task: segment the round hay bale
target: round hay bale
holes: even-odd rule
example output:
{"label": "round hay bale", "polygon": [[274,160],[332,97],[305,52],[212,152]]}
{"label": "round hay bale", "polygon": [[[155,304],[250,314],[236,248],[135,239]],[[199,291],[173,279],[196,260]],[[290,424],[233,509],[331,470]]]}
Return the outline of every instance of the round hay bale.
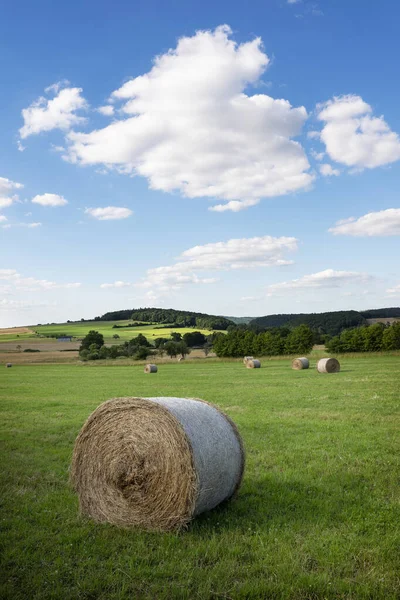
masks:
{"label": "round hay bale", "polygon": [[135,526],[146,529],[167,531],[181,528],[195,516],[214,507],[233,496],[241,483],[244,467],[244,452],[240,436],[233,422],[215,407],[200,400],[169,397],[152,398],[116,398],[103,403],[90,415],[76,439],[71,466],[71,482],[79,497],[81,512],[100,522],[109,522],[124,527]]}
{"label": "round hay bale", "polygon": [[153,364],[146,364],[144,369],[144,373],[157,373],[158,369],[157,365]]}
{"label": "round hay bale", "polygon": [[6,366],[6,368],[11,368],[12,367],[12,363],[7,363]]}
{"label": "round hay bale", "polygon": [[260,368],[261,366],[261,365],[260,361],[256,359],[253,359],[248,361],[247,362],[246,364],[247,368]]}
{"label": "round hay bale", "polygon": [[302,357],[300,358],[294,359],[292,362],[292,369],[297,370],[308,369],[309,367],[309,361],[306,357]]}
{"label": "round hay bale", "polygon": [[243,362],[245,366],[249,360],[253,360],[253,357],[251,356],[246,356],[243,358]]}
{"label": "round hay bale", "polygon": [[324,358],[319,360],[317,364],[317,368],[318,372],[323,373],[336,373],[340,371],[340,364],[338,360],[334,358]]}

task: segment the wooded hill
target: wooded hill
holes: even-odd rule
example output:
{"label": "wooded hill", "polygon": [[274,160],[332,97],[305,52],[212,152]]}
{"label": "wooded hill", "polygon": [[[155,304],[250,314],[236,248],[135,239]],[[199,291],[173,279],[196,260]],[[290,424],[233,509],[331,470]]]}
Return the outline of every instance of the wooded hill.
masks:
{"label": "wooded hill", "polygon": [[400,317],[400,307],[395,308],[390,308],[376,309],[365,311],[341,311],[320,313],[302,314],[283,314],[269,315],[253,319],[248,325],[251,329],[258,330],[264,330],[273,327],[287,327],[292,328],[302,324],[308,325],[312,330],[316,330],[322,334],[328,334],[332,336],[338,335],[343,330],[367,324],[366,319],[371,318]]}
{"label": "wooded hill", "polygon": [[118,311],[108,312],[101,316],[94,319],[97,321],[110,321],[131,319],[148,323],[156,323],[162,325],[169,325],[177,328],[182,327],[197,327],[200,329],[221,330],[225,330],[234,323],[225,317],[187,311],[159,308],[140,308],[138,309],[131,309]]}

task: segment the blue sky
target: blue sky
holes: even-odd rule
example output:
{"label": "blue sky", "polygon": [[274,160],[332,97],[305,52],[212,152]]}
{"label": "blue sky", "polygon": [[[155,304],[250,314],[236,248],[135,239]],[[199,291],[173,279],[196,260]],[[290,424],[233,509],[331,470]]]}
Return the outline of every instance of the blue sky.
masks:
{"label": "blue sky", "polygon": [[314,312],[399,305],[400,296],[399,247],[400,225],[399,190],[400,156],[399,4],[394,0],[372,3],[325,0],[226,2],[84,2],[55,3],[40,1],[34,3],[17,1],[1,8],[0,31],[1,92],[0,96],[0,327],[89,318],[109,310],[154,305],[229,315],[259,315],[283,312]]}

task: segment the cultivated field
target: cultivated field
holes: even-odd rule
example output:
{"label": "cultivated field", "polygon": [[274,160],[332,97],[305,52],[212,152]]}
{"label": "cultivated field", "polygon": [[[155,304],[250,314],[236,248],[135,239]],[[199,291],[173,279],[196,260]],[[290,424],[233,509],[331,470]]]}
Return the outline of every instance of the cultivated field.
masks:
{"label": "cultivated field", "polygon": [[[127,327],[113,329],[113,325],[128,325],[136,321],[92,321],[90,322],[65,323],[57,324],[32,326],[28,328],[13,328],[0,330],[0,349],[3,342],[14,342],[21,345],[21,341],[27,341],[34,338],[36,343],[56,343],[54,338],[39,338],[38,335],[42,336],[57,335],[61,336],[64,335],[82,338],[91,330],[96,330],[104,336],[105,343],[110,344],[121,343],[134,337],[141,333],[147,337],[150,341],[158,337],[170,337],[171,331],[176,331],[183,335],[188,332],[199,331],[208,336],[212,331],[189,327],[176,329],[176,327],[158,328],[161,325],[153,324],[145,324],[135,327]],[[114,334],[119,334],[120,339],[113,339]]]}
{"label": "cultivated field", "polygon": [[[0,597],[9,600],[78,599],[251,599],[304,600],[335,599],[396,600],[400,595],[399,500],[399,419],[400,353],[389,355],[364,355],[341,357],[342,372],[332,375],[317,374],[315,367],[305,371],[291,371],[289,360],[264,360],[260,370],[248,370],[238,361],[203,360],[161,365],[157,375],[143,375],[143,366],[123,366],[111,360],[107,366],[86,364],[1,367],[0,382],[1,405],[2,565]],[[78,516],[78,501],[68,484],[68,470],[75,437],[90,412],[107,398],[130,395],[199,397],[217,404],[234,419],[245,441],[247,464],[243,485],[235,500],[195,520],[186,531],[176,534],[145,533],[96,524]]]}

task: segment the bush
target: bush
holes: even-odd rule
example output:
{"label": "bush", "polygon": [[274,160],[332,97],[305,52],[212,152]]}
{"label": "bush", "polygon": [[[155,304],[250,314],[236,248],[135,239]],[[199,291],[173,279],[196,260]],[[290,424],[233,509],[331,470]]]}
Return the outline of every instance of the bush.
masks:
{"label": "bush", "polygon": [[36,353],[41,351],[39,349],[35,349],[27,348],[28,349],[24,349],[23,352],[32,353]]}

